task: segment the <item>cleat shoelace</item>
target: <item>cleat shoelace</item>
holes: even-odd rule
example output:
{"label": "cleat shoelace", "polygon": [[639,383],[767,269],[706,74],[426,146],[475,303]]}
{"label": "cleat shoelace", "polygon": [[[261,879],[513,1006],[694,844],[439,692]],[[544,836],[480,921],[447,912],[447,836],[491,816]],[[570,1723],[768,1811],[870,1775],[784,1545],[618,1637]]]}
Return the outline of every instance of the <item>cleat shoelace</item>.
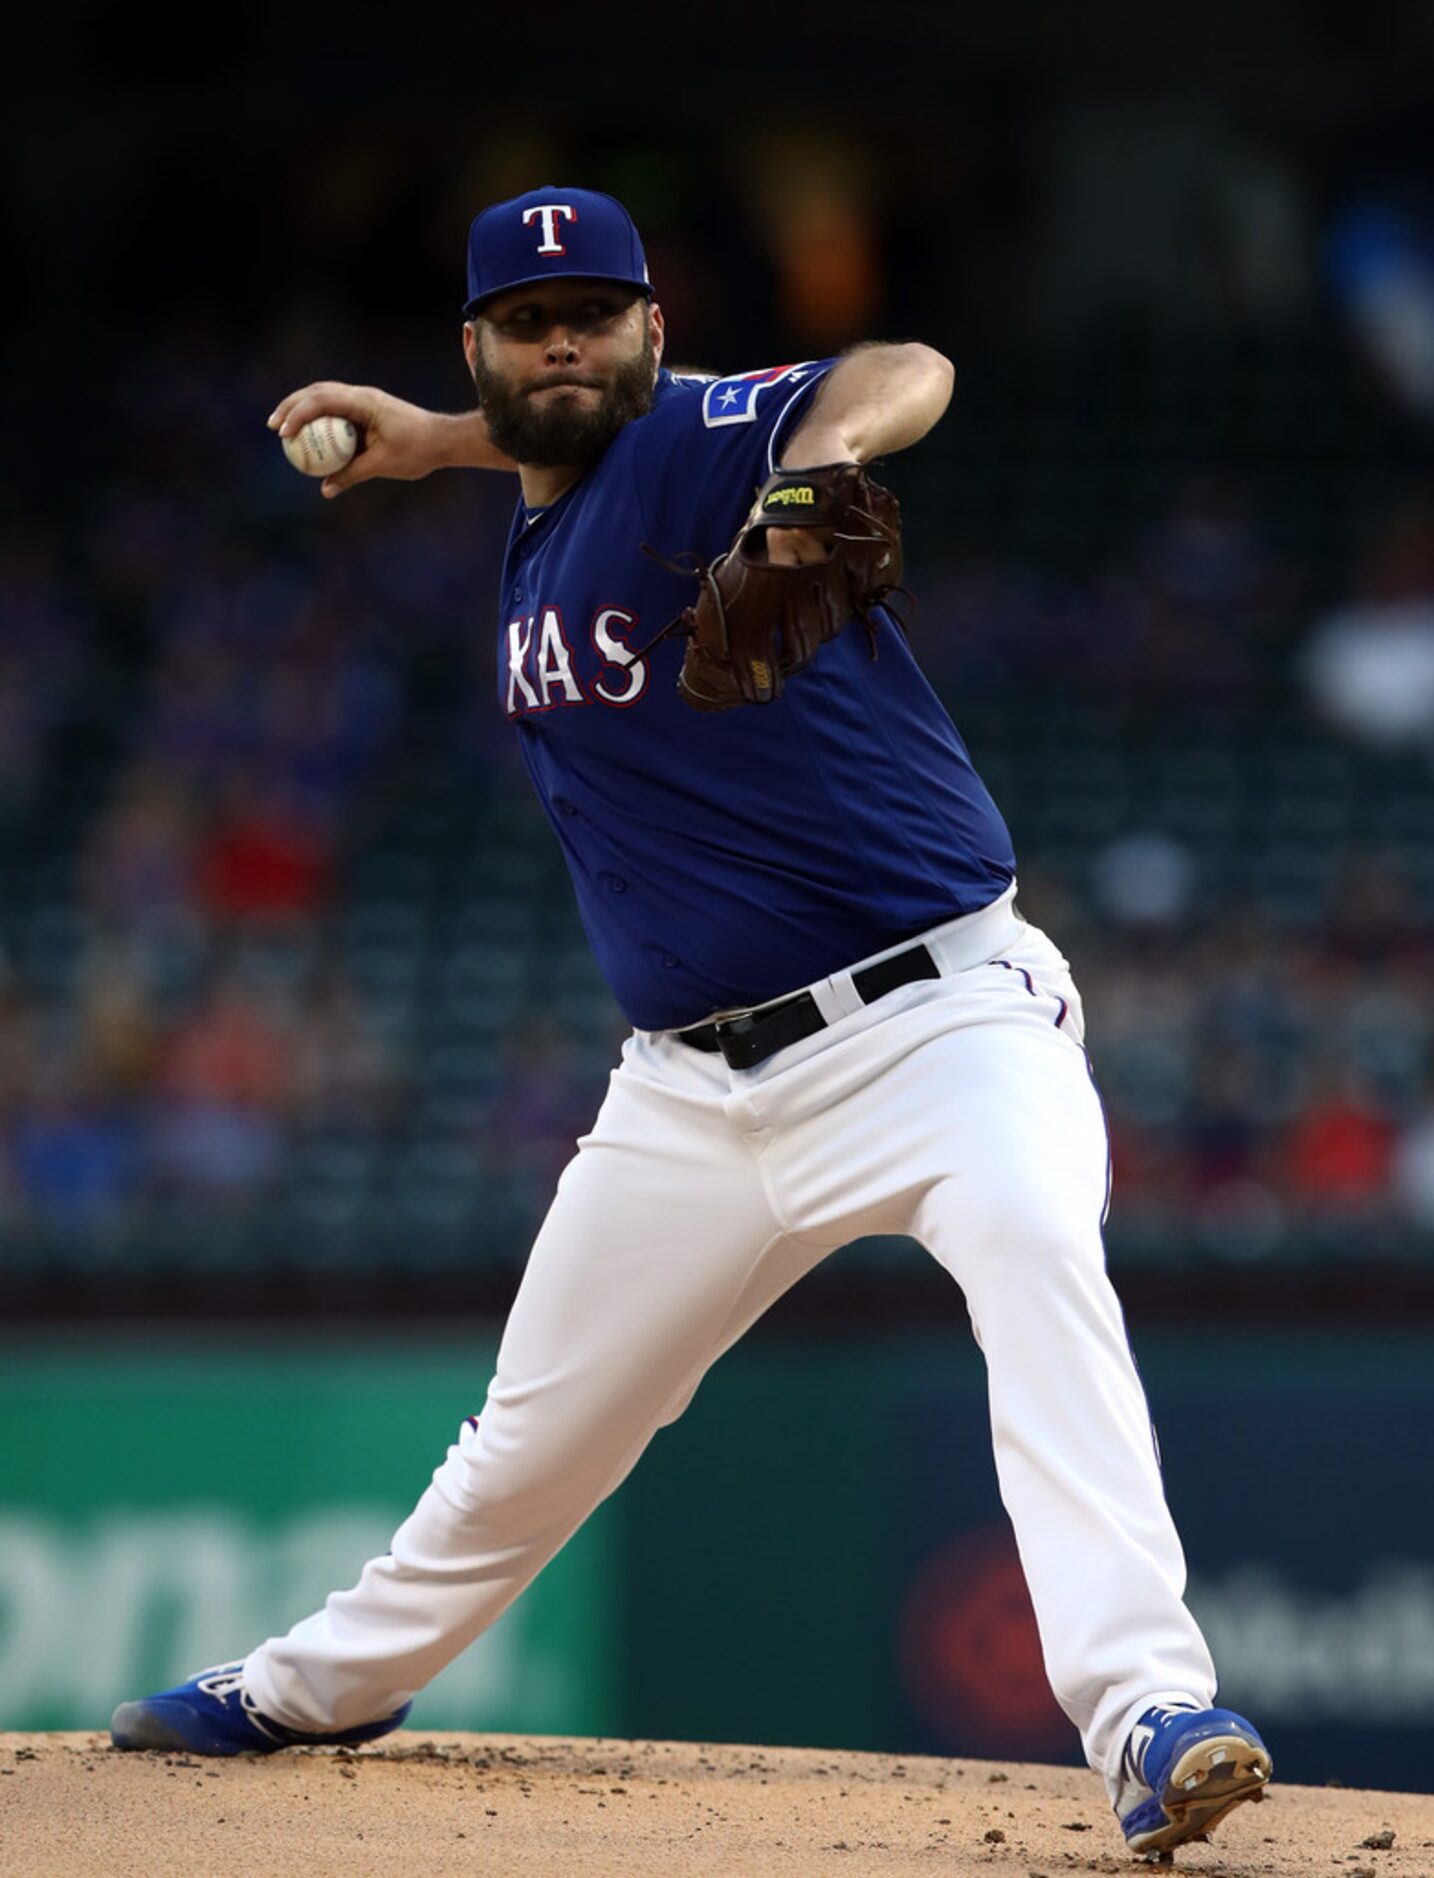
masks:
{"label": "cleat shoelace", "polygon": [[216,1666],[212,1669],[201,1672],[195,1678],[196,1685],[201,1692],[219,1701],[225,1701],[242,1688],[242,1662]]}

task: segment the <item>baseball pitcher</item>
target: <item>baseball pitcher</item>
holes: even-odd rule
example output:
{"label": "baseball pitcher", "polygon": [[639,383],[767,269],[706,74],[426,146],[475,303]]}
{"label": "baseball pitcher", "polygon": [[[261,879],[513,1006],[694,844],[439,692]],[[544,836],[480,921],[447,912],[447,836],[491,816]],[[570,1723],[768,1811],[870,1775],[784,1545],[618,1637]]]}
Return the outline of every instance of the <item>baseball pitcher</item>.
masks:
{"label": "baseball pitcher", "polygon": [[1203,1835],[1269,1780],[1272,1759],[1249,1721],[1217,1707],[1210,1654],[1183,1600],[1184,1562],[1101,1239],[1109,1185],[1106,1130],[1083,1044],[1082,1004],[1064,957],[1017,909],[1012,841],[955,728],[917,667],[893,609],[902,581],[898,506],[867,466],[920,440],[946,410],[953,369],[924,344],[866,345],[843,356],[712,378],[663,370],[664,327],[635,227],[620,203],[588,189],[549,186],[485,209],[471,226],[463,339],[478,408],[456,417],[425,412],[373,388],[317,383],[284,399],[270,422],[289,437],[320,415],[350,420],[362,448],[322,486],[330,497],[372,477],[418,478],[447,465],[516,470],[519,490],[501,581],[497,696],[568,863],[589,940],[631,1028],[599,1113],[562,1176],[522,1278],[481,1414],[470,1417],[386,1553],[282,1638],[115,1713],[115,1745],[221,1754],[374,1738],[400,1725],[414,1694],[504,1611],[691,1399],[705,1372],[780,1295],[841,1245],[863,1234],[911,1234],[960,1284],[987,1365],[994,1458],[1034,1604],[1050,1681],[1137,1852],[1160,1852]]}

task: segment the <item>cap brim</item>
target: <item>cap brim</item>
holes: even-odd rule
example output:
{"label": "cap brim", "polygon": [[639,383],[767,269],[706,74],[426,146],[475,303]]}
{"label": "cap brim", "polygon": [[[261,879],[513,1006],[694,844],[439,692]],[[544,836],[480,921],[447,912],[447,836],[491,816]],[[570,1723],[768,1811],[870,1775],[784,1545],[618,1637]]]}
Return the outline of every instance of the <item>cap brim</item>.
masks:
{"label": "cap brim", "polygon": [[463,312],[465,318],[470,318],[491,300],[505,293],[527,286],[557,280],[586,279],[627,286],[650,299],[654,296],[650,282],[629,277],[593,273],[576,270],[571,273],[549,270],[508,282],[464,303]]}

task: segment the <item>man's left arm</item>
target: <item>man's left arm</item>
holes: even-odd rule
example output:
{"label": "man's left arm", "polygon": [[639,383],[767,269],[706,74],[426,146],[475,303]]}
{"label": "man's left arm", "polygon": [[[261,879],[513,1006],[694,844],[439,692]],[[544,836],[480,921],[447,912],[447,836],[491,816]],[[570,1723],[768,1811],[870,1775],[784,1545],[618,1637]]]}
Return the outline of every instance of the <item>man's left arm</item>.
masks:
{"label": "man's left arm", "polygon": [[863,345],[842,357],[820,384],[810,408],[780,451],[781,468],[793,470],[840,462],[864,463],[914,444],[932,428],[946,410],[952,391],[955,371],[949,361],[932,347],[916,343]]}
{"label": "man's left arm", "polygon": [[[783,470],[798,470],[842,462],[865,463],[915,443],[935,425],[950,403],[955,369],[941,353],[921,343],[863,345],[841,358],[822,381],[809,410],[781,450],[780,465]],[[815,564],[831,558],[831,531],[773,527],[768,536],[768,556],[777,565]]]}

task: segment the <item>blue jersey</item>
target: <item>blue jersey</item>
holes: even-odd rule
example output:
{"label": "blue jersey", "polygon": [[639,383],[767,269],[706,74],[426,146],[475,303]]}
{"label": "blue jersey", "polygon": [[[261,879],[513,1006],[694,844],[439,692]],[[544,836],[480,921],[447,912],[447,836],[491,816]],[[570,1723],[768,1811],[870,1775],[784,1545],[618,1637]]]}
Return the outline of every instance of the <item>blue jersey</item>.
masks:
{"label": "blue jersey", "polygon": [[876,661],[858,621],[825,647],[774,703],[704,715],[682,702],[675,687],[685,642],[674,637],[643,650],[695,598],[696,583],[642,552],[713,559],[728,547],[828,361],[714,380],[660,374],[652,412],[624,426],[598,462],[555,503],[531,516],[518,504],[503,571],[498,669],[500,706],[516,726],[530,773],[565,853],[596,960],[630,1023],[646,1031],[673,1028],[792,991],[918,932],[989,903],[1010,883],[1015,866],[1008,832],[948,715],[918,669],[900,630],[883,615]]}

